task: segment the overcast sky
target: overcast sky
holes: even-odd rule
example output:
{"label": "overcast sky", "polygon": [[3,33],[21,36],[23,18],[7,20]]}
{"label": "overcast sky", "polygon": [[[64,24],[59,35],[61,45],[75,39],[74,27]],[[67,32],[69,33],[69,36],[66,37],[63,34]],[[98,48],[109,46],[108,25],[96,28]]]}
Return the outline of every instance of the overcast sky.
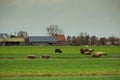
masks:
{"label": "overcast sky", "polygon": [[7,34],[14,33],[20,31],[25,31],[29,33],[29,36],[48,36],[48,34],[46,28],[47,27],[48,27],[51,25],[57,25],[61,28],[62,28],[65,35],[76,36],[80,35],[81,32],[87,32],[91,37],[91,35],[95,35],[99,37],[107,37],[112,35],[115,36],[120,37],[120,0],[0,0],[0,33],[9,33]]}

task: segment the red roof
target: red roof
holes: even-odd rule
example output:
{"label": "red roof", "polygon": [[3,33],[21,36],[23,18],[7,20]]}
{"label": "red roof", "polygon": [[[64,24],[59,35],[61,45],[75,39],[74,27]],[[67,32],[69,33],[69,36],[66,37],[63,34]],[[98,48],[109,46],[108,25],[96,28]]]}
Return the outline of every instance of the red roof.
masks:
{"label": "red roof", "polygon": [[66,42],[66,39],[64,35],[56,35],[55,37],[57,38],[58,42]]}

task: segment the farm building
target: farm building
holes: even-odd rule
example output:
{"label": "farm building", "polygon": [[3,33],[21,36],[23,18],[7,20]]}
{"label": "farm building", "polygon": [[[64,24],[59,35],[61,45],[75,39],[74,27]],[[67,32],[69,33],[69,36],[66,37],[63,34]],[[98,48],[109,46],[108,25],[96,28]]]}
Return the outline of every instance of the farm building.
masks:
{"label": "farm building", "polygon": [[7,38],[5,41],[5,45],[24,45],[25,43],[25,42],[24,38]]}
{"label": "farm building", "polygon": [[0,44],[1,46],[8,45],[21,45],[25,44],[25,42],[24,38],[11,38],[6,34],[0,34]]}
{"label": "farm building", "polygon": [[53,45],[57,43],[57,39],[55,37],[51,36],[29,36],[28,39],[29,45]]}
{"label": "farm building", "polygon": [[28,41],[29,45],[66,45],[66,39],[64,35],[59,35],[55,36],[30,36],[28,37]]}
{"label": "farm building", "polygon": [[12,37],[7,34],[3,33],[5,34],[0,34],[0,45],[2,46],[3,45],[7,45],[5,46],[10,45],[66,45],[66,39],[64,35],[60,35],[48,36],[30,36],[26,38],[25,38],[22,36],[17,35],[19,36],[12,36]]}
{"label": "farm building", "polygon": [[60,34],[61,35],[55,35],[54,38],[55,36],[57,40],[57,44],[60,45],[66,45],[67,40],[66,39],[64,35]]}

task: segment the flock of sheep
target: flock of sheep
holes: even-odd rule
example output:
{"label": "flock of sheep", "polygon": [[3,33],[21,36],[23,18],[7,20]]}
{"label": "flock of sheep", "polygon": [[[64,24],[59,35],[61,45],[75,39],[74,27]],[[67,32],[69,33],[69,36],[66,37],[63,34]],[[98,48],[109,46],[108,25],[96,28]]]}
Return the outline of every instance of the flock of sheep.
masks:
{"label": "flock of sheep", "polygon": [[[79,50],[81,51],[80,52],[84,55],[91,55],[94,50],[94,49],[83,48]],[[108,55],[104,52],[96,52],[96,53],[92,55],[92,57],[97,58],[98,58],[104,55]]]}
{"label": "flock of sheep", "polygon": [[[94,50],[95,49],[82,48],[81,47],[80,52],[82,55],[91,55]],[[104,55],[108,55],[104,52],[97,52],[91,56],[94,58],[99,58]],[[41,56],[41,58],[46,59],[51,58],[50,55],[46,54],[45,54]],[[27,58],[30,59],[35,59],[37,57],[34,55],[28,55]],[[55,49],[55,53],[62,53],[62,50],[60,49]]]}

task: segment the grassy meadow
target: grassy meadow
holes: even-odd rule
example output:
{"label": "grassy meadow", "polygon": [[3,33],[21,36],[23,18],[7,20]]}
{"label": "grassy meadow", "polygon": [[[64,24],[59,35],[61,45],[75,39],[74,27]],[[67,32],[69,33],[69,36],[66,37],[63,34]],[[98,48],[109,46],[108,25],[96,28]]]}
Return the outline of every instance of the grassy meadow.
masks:
{"label": "grassy meadow", "polygon": [[[0,80],[36,80],[40,79],[45,80],[68,80],[77,80],[81,79],[84,80],[94,80],[92,79],[99,80],[119,80],[120,76],[120,46],[91,46],[88,48],[92,48],[96,50],[93,53],[100,51],[107,53],[109,55],[98,58],[94,58],[90,57],[93,55],[82,55],[80,52],[80,48],[84,48],[84,46],[1,46],[0,49]],[[26,58],[28,54],[33,54],[37,56],[37,58],[32,60]],[[41,59],[41,57],[39,57],[43,54],[48,54],[52,57],[49,59]],[[54,50],[55,48],[59,48],[64,52],[60,54],[55,53]]]}
{"label": "grassy meadow", "polygon": [[0,80],[119,80],[120,78],[120,76],[116,75],[118,76],[115,75],[111,75],[113,76],[69,76],[55,77],[6,77],[0,78]]}
{"label": "grassy meadow", "polygon": [[[38,58],[43,54],[49,54],[51,57],[56,59],[57,58],[63,58],[61,59],[66,58],[64,59],[68,58],[72,59],[73,58],[79,58],[77,59],[82,58],[91,58],[91,55],[82,55],[80,52],[80,48],[84,48],[84,46],[9,46],[1,47],[0,45],[0,59],[13,59],[20,58],[24,59],[26,58],[28,54],[33,54],[37,56],[38,56]],[[96,52],[104,52],[108,54],[109,55],[103,57],[116,58],[120,58],[120,46],[90,46],[89,48],[95,49],[96,50],[92,53],[94,54]],[[56,48],[60,48],[63,52],[62,54],[55,54],[54,49]]]}

